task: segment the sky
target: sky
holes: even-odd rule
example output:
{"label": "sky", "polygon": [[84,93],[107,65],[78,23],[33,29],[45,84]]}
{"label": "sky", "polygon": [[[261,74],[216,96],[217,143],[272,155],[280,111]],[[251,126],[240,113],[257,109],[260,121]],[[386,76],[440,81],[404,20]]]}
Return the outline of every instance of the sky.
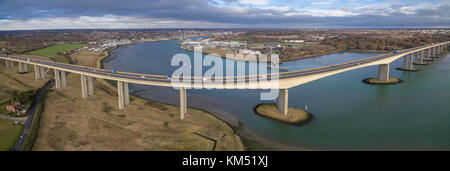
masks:
{"label": "sky", "polygon": [[66,29],[103,29],[148,28],[450,28],[450,0],[319,0],[315,1],[311,0],[0,0],[0,30]]}

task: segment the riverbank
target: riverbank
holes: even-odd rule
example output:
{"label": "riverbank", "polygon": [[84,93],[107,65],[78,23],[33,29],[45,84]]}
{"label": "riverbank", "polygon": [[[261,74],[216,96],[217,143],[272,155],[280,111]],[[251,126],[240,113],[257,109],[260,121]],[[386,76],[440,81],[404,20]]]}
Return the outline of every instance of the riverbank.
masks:
{"label": "riverbank", "polygon": [[[218,57],[225,59],[228,59],[238,61],[255,62],[259,62],[258,58],[246,59],[236,57],[236,55],[227,56],[228,53],[224,51],[214,50],[206,49],[202,49],[202,52],[200,52],[204,55],[210,55]],[[192,49],[182,49],[191,52],[196,52]],[[247,54],[243,54],[243,57],[246,57]],[[270,60],[268,60],[267,63],[270,63]],[[257,57],[256,55],[255,57]],[[268,59],[270,59],[269,57]]]}
{"label": "riverbank", "polygon": [[[379,50],[355,50],[339,49],[335,49],[337,50],[332,50],[318,53],[305,55],[303,56],[288,58],[280,58],[279,64],[280,63],[292,61],[310,58],[337,53],[347,52],[364,53],[387,53],[391,51]],[[225,59],[240,61],[255,62],[260,62],[256,59],[248,59],[238,58],[233,55],[229,56],[231,57],[227,57],[228,52],[215,49],[202,49],[202,54],[207,55],[211,55],[219,57]],[[194,49],[190,48],[185,49],[180,47],[182,49],[190,52],[194,52]],[[267,63],[271,63],[269,57]],[[244,57],[247,55],[243,53]]]}

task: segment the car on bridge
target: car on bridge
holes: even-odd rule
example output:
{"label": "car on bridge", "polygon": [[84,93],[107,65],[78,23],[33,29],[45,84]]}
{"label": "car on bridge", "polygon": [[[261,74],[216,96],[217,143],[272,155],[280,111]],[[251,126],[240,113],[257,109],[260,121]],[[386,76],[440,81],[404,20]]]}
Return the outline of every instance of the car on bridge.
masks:
{"label": "car on bridge", "polygon": [[399,50],[395,50],[394,53],[394,54],[398,54],[399,52]]}

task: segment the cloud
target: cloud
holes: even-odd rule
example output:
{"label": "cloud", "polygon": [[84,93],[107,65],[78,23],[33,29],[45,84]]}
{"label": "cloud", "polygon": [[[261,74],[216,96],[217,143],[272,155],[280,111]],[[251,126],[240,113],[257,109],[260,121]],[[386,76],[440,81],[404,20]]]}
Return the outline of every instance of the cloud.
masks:
{"label": "cloud", "polygon": [[[447,0],[441,3],[424,3],[404,4],[376,3],[359,6],[343,6],[326,9],[309,7],[302,8],[295,5],[290,0],[278,1],[276,5],[271,1],[246,0],[246,4],[242,4],[243,0],[149,0],[145,1],[139,0],[92,0],[87,1],[71,0],[42,0],[38,1],[32,0],[0,0],[0,29],[5,29],[62,28],[149,28],[184,27],[228,28],[232,27],[253,28],[276,28],[285,27],[289,28],[306,27],[443,27],[450,27],[450,4]],[[281,2],[290,3],[281,6]]]}
{"label": "cloud", "polygon": [[311,2],[311,5],[329,5],[334,3],[336,1],[334,0],[330,0],[326,1],[315,1]]}
{"label": "cloud", "polygon": [[266,5],[270,4],[269,0],[241,0],[239,1],[241,4],[254,5]]}

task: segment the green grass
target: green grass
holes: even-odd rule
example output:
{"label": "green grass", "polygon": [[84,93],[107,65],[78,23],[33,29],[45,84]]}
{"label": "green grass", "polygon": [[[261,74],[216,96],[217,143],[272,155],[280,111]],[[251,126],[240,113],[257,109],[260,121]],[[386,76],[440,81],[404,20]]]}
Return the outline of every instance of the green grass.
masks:
{"label": "green grass", "polygon": [[62,54],[64,52],[68,52],[72,50],[78,49],[89,45],[87,44],[62,44],[60,45],[55,45],[45,48],[29,52],[29,54],[44,56],[49,58],[53,59],[58,62],[69,63],[68,59],[67,59],[62,55],[58,55],[58,52]]}
{"label": "green grass", "polygon": [[20,135],[23,126],[19,124],[15,125],[14,124],[13,122],[2,119],[0,119],[0,151],[9,151],[15,144]]}

